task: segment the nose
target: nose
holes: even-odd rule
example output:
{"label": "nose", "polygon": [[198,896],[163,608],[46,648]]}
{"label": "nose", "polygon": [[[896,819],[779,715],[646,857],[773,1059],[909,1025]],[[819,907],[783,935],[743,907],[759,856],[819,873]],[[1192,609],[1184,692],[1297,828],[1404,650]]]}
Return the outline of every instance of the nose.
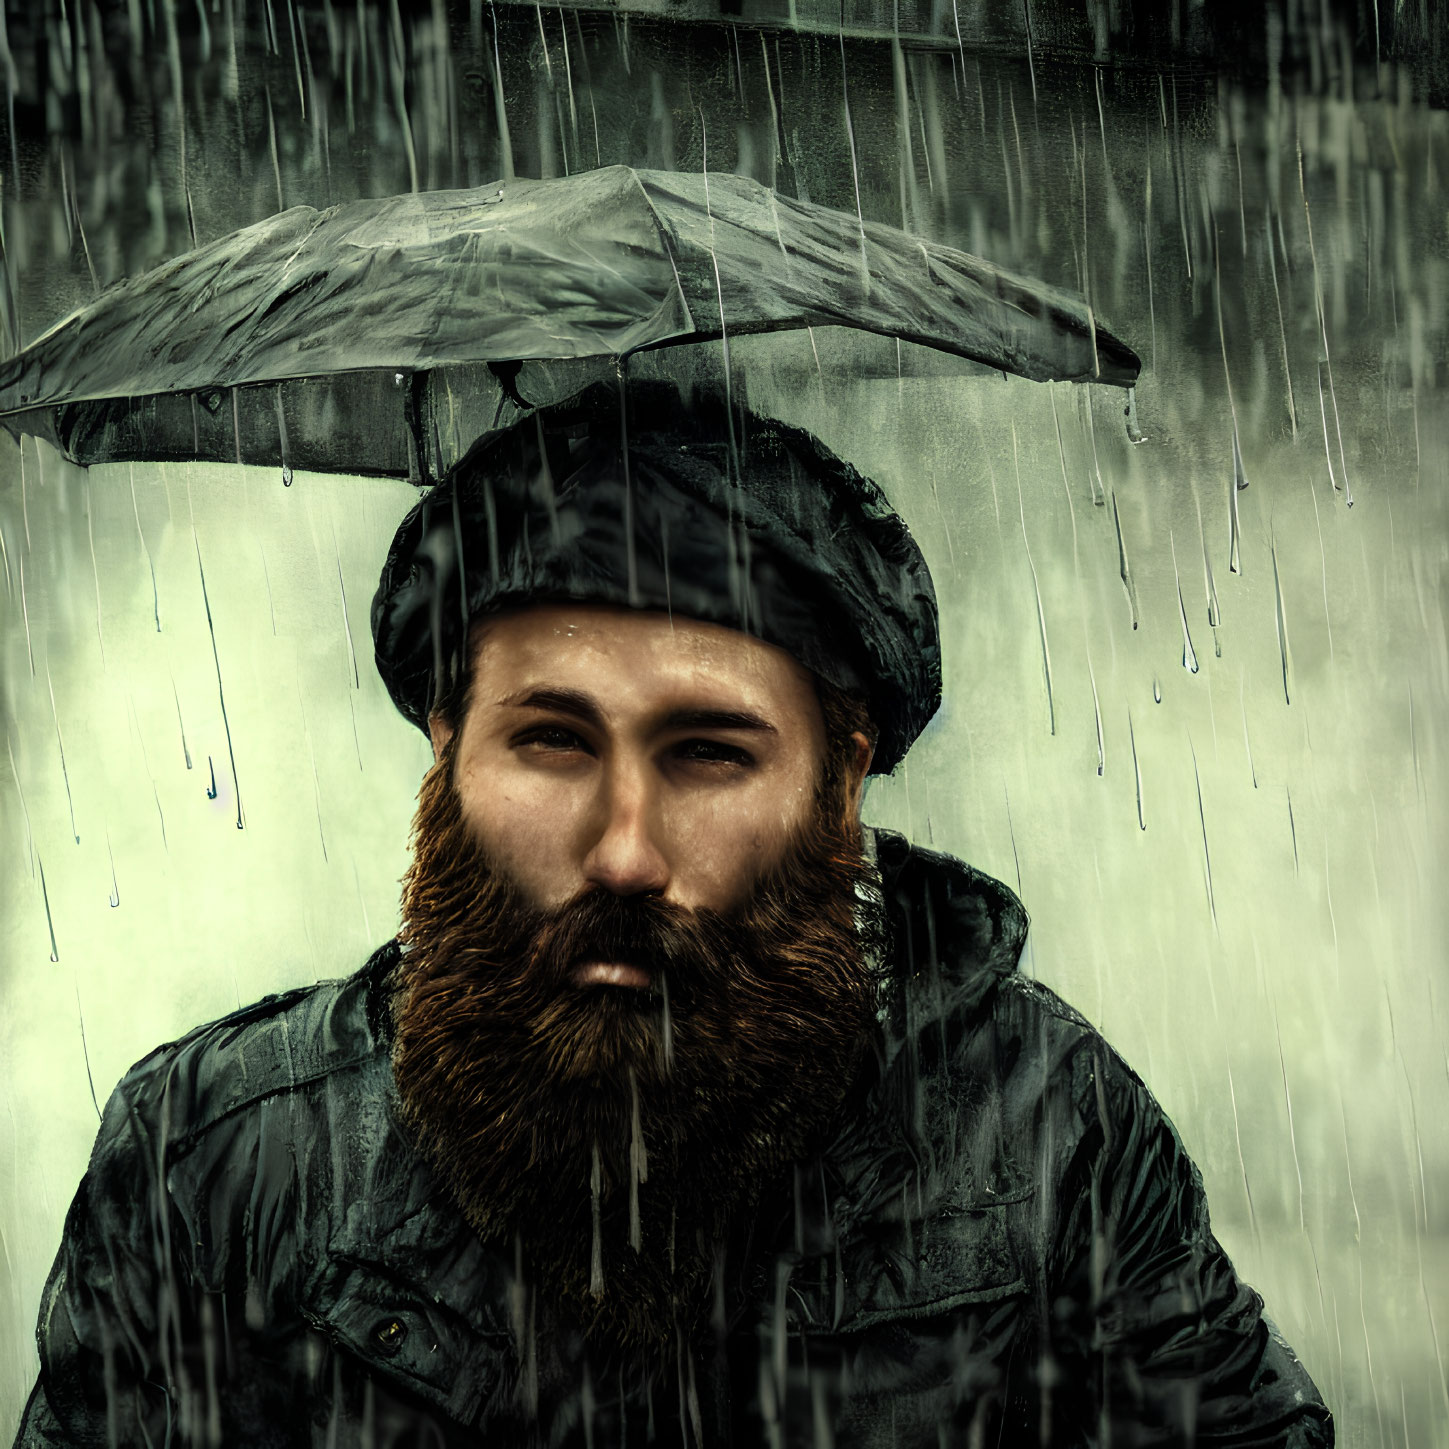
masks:
{"label": "nose", "polygon": [[583,871],[587,881],[620,896],[664,893],[670,882],[670,868],[658,839],[655,802],[643,766],[617,760],[602,772],[595,837],[584,858]]}

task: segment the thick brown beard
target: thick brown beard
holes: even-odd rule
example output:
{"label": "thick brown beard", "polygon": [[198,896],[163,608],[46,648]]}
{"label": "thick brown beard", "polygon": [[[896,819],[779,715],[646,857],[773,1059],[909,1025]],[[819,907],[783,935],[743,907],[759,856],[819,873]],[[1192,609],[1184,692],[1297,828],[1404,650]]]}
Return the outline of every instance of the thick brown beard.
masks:
{"label": "thick brown beard", "polygon": [[[830,1122],[859,1066],[875,1016],[877,977],[857,923],[858,887],[866,873],[858,827],[822,792],[813,818],[736,912],[686,911],[652,897],[623,898],[592,889],[557,911],[536,910],[485,856],[461,816],[450,745],[423,783],[413,834],[413,862],[403,880],[404,954],[396,976],[394,1068],[404,1119],[479,1236],[517,1244],[544,1307],[572,1313],[599,1348],[636,1355],[658,1351],[697,1331],[711,1303],[710,1279],[728,1229],[787,1164],[805,1154]],[[572,984],[571,971],[583,959],[628,961],[650,969],[658,994]]]}

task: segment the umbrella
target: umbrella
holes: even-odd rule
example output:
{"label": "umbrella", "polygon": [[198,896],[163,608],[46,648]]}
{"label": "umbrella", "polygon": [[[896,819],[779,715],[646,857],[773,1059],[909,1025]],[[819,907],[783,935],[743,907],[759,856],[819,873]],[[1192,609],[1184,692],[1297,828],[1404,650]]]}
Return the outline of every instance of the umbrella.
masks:
{"label": "umbrella", "polygon": [[790,328],[842,325],[914,342],[1034,380],[1100,381],[1130,388],[1141,368],[1136,354],[1097,323],[1084,299],[892,227],[777,194],[747,177],[651,171],[615,166],[548,181],[511,180],[487,186],[354,202],[329,209],[292,208],[110,288],[0,367],[0,424],[45,438],[77,464],[123,459],[230,460],[353,473],[436,478],[489,429],[508,425],[527,407],[566,396],[631,356],[661,346]]}

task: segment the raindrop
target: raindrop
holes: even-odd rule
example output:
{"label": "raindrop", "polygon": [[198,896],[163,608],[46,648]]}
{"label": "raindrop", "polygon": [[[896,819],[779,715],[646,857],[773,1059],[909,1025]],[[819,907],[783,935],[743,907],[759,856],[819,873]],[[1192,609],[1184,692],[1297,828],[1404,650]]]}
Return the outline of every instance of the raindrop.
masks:
{"label": "raindrop", "polygon": [[120,901],[119,892],[114,863],[114,858],[107,829],[106,834],[107,846],[113,881],[112,890],[109,897],[109,905],[113,908],[118,908]]}
{"label": "raindrop", "polygon": [[1159,680],[1154,674],[1153,685],[1153,694],[1154,702],[1158,704],[1162,703],[1162,694]]}
{"label": "raindrop", "polygon": [[1139,621],[1135,587],[1131,573],[1114,489],[1111,495],[1112,510],[1118,548],[1119,566],[1119,574],[1128,600],[1132,629],[1137,630]]}
{"label": "raindrop", "polygon": [[1207,607],[1207,619],[1210,627],[1216,630],[1220,624],[1220,608],[1207,546],[1200,505],[1194,492],[1194,501],[1197,512],[1205,575],[1205,584]]}
{"label": "raindrop", "polygon": [[1106,499],[1106,490],[1102,479],[1095,437],[1095,425],[1089,389],[1082,389],[1078,396],[1080,409],[1085,413],[1092,457],[1092,472],[1088,479],[1093,506],[1104,506]]}
{"label": "raindrop", "polygon": [[50,962],[58,962],[59,959],[52,914],[48,898],[48,894],[43,867],[43,861],[37,849],[36,856],[43,901],[51,945]]}
{"label": "raindrop", "polygon": [[333,531],[339,586],[342,617],[352,668],[354,689],[360,688],[360,678],[348,613],[345,586],[340,556],[340,547],[337,542],[334,523]]}
{"label": "raindrop", "polygon": [[263,568],[265,588],[267,595],[272,634],[276,635],[277,631],[275,616],[274,597],[271,589],[269,569],[264,548],[259,541],[258,545],[259,557]]}
{"label": "raindrop", "polygon": [[1297,419],[1296,404],[1289,361],[1282,303],[1278,279],[1273,232],[1271,224],[1265,214],[1265,229],[1268,255],[1280,335],[1280,343],[1285,381],[1287,387],[1288,403],[1293,442],[1297,442]]}
{"label": "raindrop", "polygon": [[1170,544],[1174,566],[1174,572],[1183,640],[1182,667],[1195,675],[1199,670],[1199,663],[1191,640],[1182,592],[1175,551],[1175,543],[1170,532]]}
{"label": "raindrop", "polygon": [[193,764],[184,730],[184,721],[182,717],[176,685],[173,676],[173,697],[175,701],[186,768],[191,771]]}
{"label": "raindrop", "polygon": [[499,143],[503,164],[505,181],[513,181],[515,174],[511,137],[502,77],[498,33],[498,21],[496,7],[490,6],[494,29],[493,67],[495,114]]}
{"label": "raindrop", "polygon": [[[157,632],[163,632],[159,615],[159,595],[154,564],[139,518],[139,511],[135,488],[135,475],[134,464],[130,464],[130,484],[134,515],[140,540],[145,551],[153,587],[153,610]],[[195,403],[194,396],[192,401],[194,409]]]}
{"label": "raindrop", "polygon": [[1215,930],[1217,925],[1209,848],[1206,830],[1205,811],[1202,796],[1200,778],[1195,752],[1189,739],[1189,746],[1192,757],[1196,795],[1199,811],[1201,833],[1204,855],[1205,883],[1208,903]]}
{"label": "raindrop", "polygon": [[597,1140],[593,1145],[590,1179],[592,1229],[589,1293],[596,1299],[602,1298],[604,1291],[601,1224],[602,1164]]}
{"label": "raindrop", "polygon": [[559,7],[559,21],[564,60],[572,138],[576,154],[579,144],[578,117],[569,43],[562,7]]}
{"label": "raindrop", "polygon": [[[193,539],[197,556],[199,573],[218,686],[219,701],[228,747],[228,751],[237,803],[236,825],[238,830],[245,828],[233,746],[231,737],[219,659],[219,655],[199,547],[199,541],[193,528]],[[208,794],[215,799],[214,774],[213,770],[213,788]]]}
{"label": "raindrop", "polygon": [[1334,656],[1334,650],[1327,575],[1326,548],[1323,535],[1320,511],[1317,502],[1317,495],[1311,476],[1307,480],[1314,510],[1316,527],[1320,545],[1321,576],[1327,638],[1330,661]]}
{"label": "raindrop", "polygon": [[293,480],[293,470],[291,464],[288,432],[283,405],[281,386],[274,389],[274,403],[278,426],[279,448],[281,463],[281,474],[283,487],[291,487]]}
{"label": "raindrop", "polygon": [[26,636],[28,657],[32,678],[35,674],[32,639],[28,611],[28,601],[25,588],[24,555],[17,555],[17,562],[20,592],[22,605],[22,614]]}
{"label": "raindrop", "polygon": [[1240,521],[1237,494],[1249,486],[1244,469],[1237,427],[1235,423],[1233,433],[1232,449],[1233,457],[1233,476],[1229,492],[1230,547],[1229,565],[1230,572],[1240,575]]}
{"label": "raindrop", "polygon": [[1147,439],[1140,429],[1138,421],[1136,406],[1135,386],[1127,388],[1127,404],[1124,410],[1124,414],[1129,442],[1134,445],[1145,443]]}
{"label": "raindrop", "polygon": [[1037,574],[1032,557],[1026,531],[1019,465],[1016,429],[1013,421],[1011,427],[1013,443],[1013,455],[1024,546],[1033,584],[1039,628],[1050,733],[1055,735],[1055,716],[1051,666],[1044,611]]}
{"label": "raindrop", "polygon": [[1249,765],[1253,788],[1257,790],[1258,786],[1251,748],[1246,711],[1245,696],[1245,671],[1240,671],[1240,705],[1242,716],[1245,751]]}
{"label": "raindrop", "polygon": [[[705,1444],[703,1418],[697,1388],[694,1356],[688,1353],[681,1336],[680,1356],[685,1358],[687,1379],[686,1398],[690,1426],[693,1430],[695,1444]],[[826,1443],[825,1439],[817,1434],[816,1443]],[[817,1425],[820,1418],[817,1414]]]}
{"label": "raindrop", "polygon": [[642,1243],[638,1189],[640,1184],[648,1179],[647,1153],[641,1129],[641,1118],[637,1077],[631,1068],[629,1075],[631,1100],[629,1235],[629,1245],[636,1253],[640,1251]]}
{"label": "raindrop", "polygon": [[[627,554],[627,586],[630,605],[637,608],[642,602],[638,582],[632,482],[631,477],[627,423],[627,383],[625,358],[615,358],[616,381],[620,406],[620,445],[624,490],[624,512],[623,523]],[[490,544],[494,535],[490,527]],[[720,319],[723,326],[723,310]]]}
{"label": "raindrop", "polygon": [[86,1069],[89,1088],[98,1121],[102,1116],[96,1092],[90,1061],[78,984],[78,980],[73,980],[77,1006],[78,1021],[84,1062]]}
{"label": "raindrop", "polygon": [[1297,1179],[1300,1229],[1307,1234],[1304,1201],[1304,1186],[1297,1146],[1292,1104],[1283,1049],[1280,1023],[1275,1003],[1273,1010],[1274,1024],[1280,1062],[1280,1070],[1288,1122],[1290,1143]]}
{"label": "raindrop", "polygon": [[[1327,336],[1325,307],[1309,203],[1304,174],[1301,138],[1297,147],[1298,174],[1304,207],[1306,228],[1314,285],[1315,310],[1323,356],[1319,361],[1319,387],[1325,450],[1332,476],[1332,459],[1323,400],[1323,380],[1326,371],[1329,398],[1334,414],[1340,467],[1347,488],[1347,470]],[[1351,507],[1352,500],[1350,490],[1346,499]]]}
{"label": "raindrop", "polygon": [[206,790],[207,798],[213,800],[218,799],[218,790],[215,778],[214,764],[210,755],[208,755],[208,763],[210,774],[210,782]]}
{"label": "raindrop", "polygon": [[307,735],[314,785],[314,805],[319,832],[319,839],[325,864],[328,860],[328,855],[321,811],[320,786],[315,760],[315,753],[310,738],[310,731],[306,729],[304,715],[304,731]]}
{"label": "raindrop", "polygon": [[1015,839],[1013,822],[1009,799],[1009,788],[1003,786],[1004,801],[1010,842],[1012,847],[1016,887],[1018,896],[1024,895],[1024,891],[1019,853]]}
{"label": "raindrop", "polygon": [[1251,1225],[1256,1241],[1258,1237],[1258,1226],[1242,1148],[1240,1125],[1230,1059],[1227,1065],[1227,1072],[1231,1106],[1233,1114],[1236,1146]]}
{"label": "raindrop", "polygon": [[1065,455],[1064,444],[1056,402],[1055,390],[1048,383],[1048,394],[1051,405],[1058,449],[1060,467],[1064,490],[1068,505],[1073,534],[1073,558],[1077,560],[1078,542],[1077,525],[1074,504],[1072,500]]}
{"label": "raindrop", "polygon": [[57,742],[70,815],[72,831],[76,845],[81,842],[75,820],[73,799],[69,782],[62,735],[59,723],[51,677],[47,665],[47,681],[57,737]]}
{"label": "raindrop", "polygon": [[1089,650],[1087,658],[1094,705],[1097,757],[1097,776],[1104,776],[1105,759],[1103,731],[1100,704]]}
{"label": "raindrop", "polygon": [[841,56],[841,78],[843,105],[849,154],[851,165],[860,241],[860,280],[866,296],[869,296],[870,282],[856,143],[849,95],[844,32],[842,27],[839,37]]}
{"label": "raindrop", "polygon": [[1291,658],[1286,620],[1286,614],[1280,579],[1275,543],[1270,537],[1270,552],[1272,560],[1275,592],[1275,619],[1280,658],[1285,704],[1291,703],[1290,694],[1290,680]]}

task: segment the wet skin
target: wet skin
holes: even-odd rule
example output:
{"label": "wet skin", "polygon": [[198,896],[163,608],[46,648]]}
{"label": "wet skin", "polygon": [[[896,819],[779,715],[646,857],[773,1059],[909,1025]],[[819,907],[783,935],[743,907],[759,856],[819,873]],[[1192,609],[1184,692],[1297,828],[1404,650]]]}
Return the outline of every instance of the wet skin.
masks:
{"label": "wet skin", "polygon": [[[652,894],[683,908],[728,909],[741,901],[764,870],[776,863],[813,808],[826,740],[813,676],[786,652],[737,631],[677,616],[600,605],[540,605],[482,621],[473,628],[476,673],[455,759],[455,779],[464,817],[489,855],[538,907],[558,908],[593,887],[624,896]],[[579,984],[649,985],[647,975],[626,961],[581,965]],[[846,810],[857,816],[870,749],[859,734]],[[449,726],[437,716],[429,722],[436,759],[451,734]]]}

